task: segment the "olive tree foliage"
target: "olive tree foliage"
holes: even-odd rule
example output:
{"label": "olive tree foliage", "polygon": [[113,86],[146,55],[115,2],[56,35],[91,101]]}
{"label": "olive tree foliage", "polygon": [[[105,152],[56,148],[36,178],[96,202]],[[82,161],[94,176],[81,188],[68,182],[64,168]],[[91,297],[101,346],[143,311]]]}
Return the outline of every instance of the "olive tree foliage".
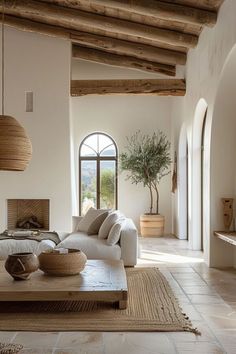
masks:
{"label": "olive tree foliage", "polygon": [[115,193],[115,171],[113,170],[107,170],[109,169],[102,171],[101,176],[101,191],[102,207],[111,209],[115,207],[115,199],[114,201]]}
{"label": "olive tree foliage", "polygon": [[[166,135],[161,131],[155,132],[151,135],[144,135],[139,131],[129,138],[127,136],[127,142],[126,151],[120,154],[120,169],[127,172],[127,178],[134,184],[143,183],[144,187],[148,187],[150,194],[150,214],[159,214],[159,193],[158,189],[160,181],[163,177],[170,173],[169,168],[171,163],[170,152],[170,143],[167,139]],[[156,205],[155,212],[153,212],[154,208],[154,203],[156,199]]]}

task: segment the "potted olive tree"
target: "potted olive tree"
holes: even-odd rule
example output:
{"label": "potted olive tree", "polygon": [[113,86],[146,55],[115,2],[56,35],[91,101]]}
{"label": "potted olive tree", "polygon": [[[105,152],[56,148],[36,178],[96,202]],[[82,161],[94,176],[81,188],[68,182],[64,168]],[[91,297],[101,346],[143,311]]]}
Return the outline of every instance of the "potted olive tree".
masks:
{"label": "potted olive tree", "polygon": [[148,188],[150,196],[150,207],[149,212],[140,216],[140,220],[141,236],[161,236],[164,232],[164,224],[165,220],[163,216],[159,214],[159,186],[160,180],[170,172],[169,167],[171,162],[170,153],[170,143],[167,139],[166,135],[161,131],[155,132],[151,135],[144,135],[139,131],[127,139],[126,151],[120,154],[120,167],[121,171],[128,171],[127,177],[132,183],[137,184],[142,183],[144,187]]}

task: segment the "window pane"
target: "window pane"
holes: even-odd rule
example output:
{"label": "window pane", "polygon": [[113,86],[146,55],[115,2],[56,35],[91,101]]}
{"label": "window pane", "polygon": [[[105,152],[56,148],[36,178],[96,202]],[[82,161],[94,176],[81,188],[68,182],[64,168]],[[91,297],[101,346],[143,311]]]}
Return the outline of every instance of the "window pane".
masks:
{"label": "window pane", "polygon": [[82,216],[86,214],[87,210],[91,207],[96,207],[96,196],[97,192],[96,188],[97,184],[97,180],[96,178],[97,174],[96,161],[81,161],[81,209],[81,214]]}
{"label": "window pane", "polygon": [[116,152],[115,147],[114,145],[110,145],[101,152],[101,156],[116,156]]}
{"label": "window pane", "polygon": [[93,134],[91,135],[87,138],[85,139],[84,144],[85,144],[90,147],[97,152],[98,152],[98,134]]}
{"label": "window pane", "polygon": [[101,134],[99,134],[99,153],[101,153],[101,151],[110,145],[114,143],[112,141],[108,136]]}
{"label": "window pane", "polygon": [[115,161],[101,161],[100,164],[100,192],[101,190],[100,197],[100,207],[103,208],[114,208],[116,207],[115,198],[116,191],[115,174],[115,165],[116,167]]}
{"label": "window pane", "polygon": [[82,146],[80,155],[84,157],[85,155],[85,157],[88,156],[97,156],[97,155],[94,150],[93,150],[89,147],[83,144]]}

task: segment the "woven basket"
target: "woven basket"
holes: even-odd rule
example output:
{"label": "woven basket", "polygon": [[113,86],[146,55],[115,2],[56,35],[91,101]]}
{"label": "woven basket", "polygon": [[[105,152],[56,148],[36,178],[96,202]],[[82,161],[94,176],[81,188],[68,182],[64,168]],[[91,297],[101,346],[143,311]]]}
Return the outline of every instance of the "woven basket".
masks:
{"label": "woven basket", "polygon": [[55,250],[51,251],[52,252],[47,251],[43,252],[38,257],[40,265],[39,268],[45,273],[50,275],[59,276],[75,275],[80,273],[84,269],[87,259],[86,255],[82,251],[75,249],[68,249],[68,253],[64,254],[65,253],[59,253]]}

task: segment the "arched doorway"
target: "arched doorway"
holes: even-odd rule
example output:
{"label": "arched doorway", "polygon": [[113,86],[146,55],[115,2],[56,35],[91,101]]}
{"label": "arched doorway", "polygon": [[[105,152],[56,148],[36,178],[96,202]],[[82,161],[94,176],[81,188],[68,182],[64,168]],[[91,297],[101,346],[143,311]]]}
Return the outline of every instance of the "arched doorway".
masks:
{"label": "arched doorway", "polygon": [[207,104],[205,100],[201,98],[196,106],[193,125],[192,136],[192,162],[191,185],[191,192],[192,196],[191,205],[191,235],[190,242],[192,250],[201,250],[203,246],[204,242],[205,218],[205,206],[204,202],[205,198],[205,179],[206,181],[204,166],[204,159],[205,149],[203,146],[206,136],[205,129],[207,121]]}
{"label": "arched doorway", "polygon": [[188,228],[189,230],[188,223],[188,150],[187,131],[184,123],[180,132],[178,152],[178,210],[178,227],[177,234],[179,239],[188,239]]}

